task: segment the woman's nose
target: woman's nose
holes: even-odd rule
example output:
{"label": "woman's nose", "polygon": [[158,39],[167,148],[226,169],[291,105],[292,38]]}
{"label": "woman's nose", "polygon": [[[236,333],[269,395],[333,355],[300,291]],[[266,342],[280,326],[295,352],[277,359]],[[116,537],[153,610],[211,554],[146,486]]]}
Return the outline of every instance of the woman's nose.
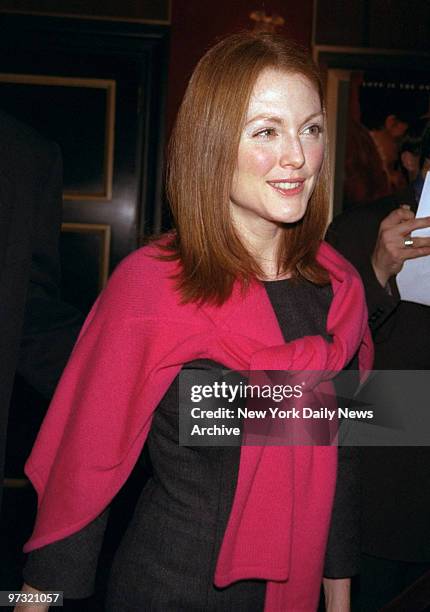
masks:
{"label": "woman's nose", "polygon": [[282,144],[282,149],[280,157],[280,163],[281,167],[286,167],[291,166],[295,168],[299,168],[303,166],[305,162],[305,158],[304,153],[300,139],[297,137],[291,137],[289,138],[285,138]]}

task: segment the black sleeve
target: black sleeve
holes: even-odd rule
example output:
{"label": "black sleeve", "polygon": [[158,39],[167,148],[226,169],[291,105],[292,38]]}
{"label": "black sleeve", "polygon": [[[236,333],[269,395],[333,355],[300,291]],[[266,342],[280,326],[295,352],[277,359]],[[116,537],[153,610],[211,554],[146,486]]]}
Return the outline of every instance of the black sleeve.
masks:
{"label": "black sleeve", "polygon": [[[371,259],[379,228],[379,221],[372,210],[365,208],[349,211],[336,217],[327,230],[326,240],[354,265],[361,277],[364,287],[367,307],[369,314],[369,326],[374,337],[395,311],[399,303],[399,297],[394,285],[392,292],[382,287],[376,277],[371,263]],[[360,449],[346,446],[339,448],[337,482],[331,523],[325,560],[324,575],[330,578],[338,578],[349,577],[359,573],[360,547],[360,514],[361,482]],[[389,326],[385,326],[384,333],[389,333]]]}
{"label": "black sleeve", "polygon": [[60,276],[60,266],[58,245],[61,225],[62,207],[62,163],[60,151],[57,145],[49,143],[46,173],[40,180],[38,192],[35,196],[36,205],[35,210],[30,274],[25,309],[22,338],[16,371],[32,386],[46,397],[51,397],[75,342],[83,321],[83,315],[73,307],[63,302],[59,296]]}
{"label": "black sleeve", "polygon": [[[326,551],[324,570],[324,576],[328,578],[341,578],[352,577],[360,572],[360,560],[361,540],[360,536],[361,500],[361,491],[360,486],[361,480],[360,449],[352,446],[340,446],[338,450],[338,464],[336,486],[330,527]],[[356,355],[351,362],[347,365],[348,375],[334,380],[337,396],[344,398],[352,398],[359,384],[358,359]]]}
{"label": "black sleeve", "polygon": [[324,569],[324,576],[328,578],[342,578],[354,576],[359,573],[360,551],[360,459],[358,448],[346,446],[338,449],[338,469],[335,495],[326,553]]}
{"label": "black sleeve", "polygon": [[[371,258],[376,241],[377,232],[379,227],[367,228],[365,215],[360,215],[360,211],[352,211],[348,214],[343,214],[337,217],[327,229],[326,240],[354,265],[361,277],[364,286],[369,317],[369,327],[374,334],[395,311],[400,301],[395,284],[391,285],[391,292],[382,286],[376,278],[371,262]],[[369,223],[371,218],[369,214]]]}
{"label": "black sleeve", "polygon": [[23,572],[25,582],[33,587],[43,591],[63,591],[65,598],[75,599],[86,598],[93,594],[98,561],[109,514],[108,508],[103,513],[88,525],[76,533],[68,537],[33,551],[29,553]]}

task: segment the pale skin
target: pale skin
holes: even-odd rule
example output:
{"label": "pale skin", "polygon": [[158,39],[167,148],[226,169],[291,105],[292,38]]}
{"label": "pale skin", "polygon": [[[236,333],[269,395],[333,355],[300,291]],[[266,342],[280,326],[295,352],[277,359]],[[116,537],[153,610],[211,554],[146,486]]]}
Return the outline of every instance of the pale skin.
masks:
{"label": "pale skin", "polygon": [[327,612],[350,612],[350,603],[351,579],[347,578],[341,579],[335,579],[323,578],[323,584],[325,600],[325,608]]}
{"label": "pale skin", "polygon": [[[22,611],[24,608],[26,612],[48,612],[50,605],[31,605],[22,604],[15,606],[14,611]],[[26,593],[32,593],[37,594],[42,592],[24,583],[21,590]]]}
{"label": "pale skin", "polygon": [[307,205],[317,181],[324,154],[325,120],[318,93],[312,83],[304,76],[266,68],[259,76],[252,92],[244,127],[240,139],[237,164],[234,175],[230,200],[232,217],[241,238],[259,262],[267,279],[276,278],[276,254],[279,240],[282,234],[282,225],[300,220],[306,212]]}
{"label": "pale skin", "polygon": [[405,247],[404,242],[414,230],[430,226],[430,216],[417,219],[407,205],[404,205],[393,211],[381,222],[375,248],[371,260],[375,274],[380,284],[385,287],[391,277],[399,273],[406,260],[430,255],[430,237],[413,237],[413,247]]}
{"label": "pale skin", "polygon": [[[277,251],[283,224],[296,222],[303,217],[317,180],[324,156],[325,140],[325,118],[318,93],[313,84],[304,76],[266,68],[259,76],[252,93],[243,132],[241,136],[230,201],[233,220],[241,238],[260,263],[265,279],[277,279]],[[328,612],[349,612],[350,579],[324,579],[323,583]],[[26,608],[32,612],[46,612],[50,606]],[[38,592],[24,583],[23,590],[30,592]]]}
{"label": "pale skin", "polygon": [[[416,218],[408,205],[403,205],[393,211],[381,222],[375,247],[371,259],[372,267],[379,282],[384,288],[387,284],[389,279],[399,273],[406,260],[430,255],[430,237],[413,237],[413,246],[405,247],[404,240],[410,237],[410,233],[419,228],[430,227],[430,217]],[[430,159],[426,158],[419,171],[424,180],[430,169]]]}

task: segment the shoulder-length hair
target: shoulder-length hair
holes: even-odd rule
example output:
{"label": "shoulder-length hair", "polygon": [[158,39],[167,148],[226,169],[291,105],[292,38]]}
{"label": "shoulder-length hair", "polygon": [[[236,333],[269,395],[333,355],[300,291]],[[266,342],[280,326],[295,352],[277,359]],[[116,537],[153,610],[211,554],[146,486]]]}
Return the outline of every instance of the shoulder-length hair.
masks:
{"label": "shoulder-length hair", "polygon": [[[323,92],[318,70],[307,51],[281,36],[268,33],[245,32],[229,36],[210,49],[199,62],[191,78],[179,111],[168,149],[167,180],[167,194],[173,216],[175,228],[165,254],[169,259],[178,259],[182,265],[177,280],[183,302],[209,302],[221,304],[230,296],[235,280],[239,280],[245,289],[253,278],[264,278],[264,274],[256,260],[244,245],[233,225],[229,201],[233,177],[237,161],[239,143],[253,87],[260,73],[267,67],[305,76],[318,92],[323,109]],[[303,219],[293,224],[285,224],[278,254],[278,273],[290,272],[293,277],[303,277],[317,284],[327,284],[328,274],[316,261],[316,253],[326,228],[328,217],[327,176],[327,154],[325,156],[318,180]]]}

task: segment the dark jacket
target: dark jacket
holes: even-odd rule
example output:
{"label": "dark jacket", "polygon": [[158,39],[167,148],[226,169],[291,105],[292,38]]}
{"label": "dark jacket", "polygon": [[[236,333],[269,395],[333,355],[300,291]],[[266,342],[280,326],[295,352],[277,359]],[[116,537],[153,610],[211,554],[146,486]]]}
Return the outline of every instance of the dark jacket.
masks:
{"label": "dark jacket", "polygon": [[[380,557],[410,561],[430,561],[430,448],[418,447],[362,448],[361,456],[362,476],[362,551]],[[375,343],[375,369],[386,370],[430,370],[430,308],[419,304],[400,301],[394,279],[391,284],[391,295],[379,284],[373,271],[370,258],[374,248],[380,223],[393,210],[403,203],[416,207],[413,191],[407,190],[373,203],[359,206],[336,217],[327,232],[327,240],[355,265],[360,273],[364,283],[369,313],[369,321]]]}
{"label": "dark jacket", "polygon": [[59,298],[60,269],[58,247],[62,207],[62,168],[60,151],[57,145],[44,139],[31,129],[0,111],[0,478],[2,482],[4,452],[9,404],[15,373],[19,372],[33,387],[47,397],[51,396],[71,350],[83,318],[74,308],[63,303]]}

